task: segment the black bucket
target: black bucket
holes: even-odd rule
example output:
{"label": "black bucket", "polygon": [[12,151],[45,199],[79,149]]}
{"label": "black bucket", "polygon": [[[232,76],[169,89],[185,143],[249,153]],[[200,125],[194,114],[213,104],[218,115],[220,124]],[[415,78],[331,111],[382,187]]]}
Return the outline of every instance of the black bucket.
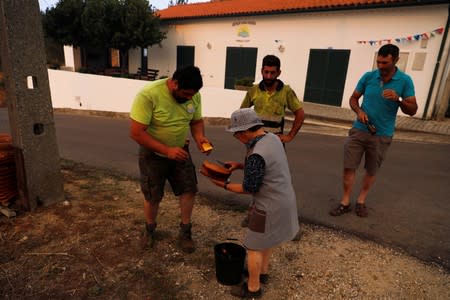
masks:
{"label": "black bucket", "polygon": [[239,284],[242,280],[242,275],[246,256],[246,252],[245,248],[240,245],[234,243],[226,242],[215,245],[214,250],[215,254],[216,276],[218,282],[225,285],[234,285]]}

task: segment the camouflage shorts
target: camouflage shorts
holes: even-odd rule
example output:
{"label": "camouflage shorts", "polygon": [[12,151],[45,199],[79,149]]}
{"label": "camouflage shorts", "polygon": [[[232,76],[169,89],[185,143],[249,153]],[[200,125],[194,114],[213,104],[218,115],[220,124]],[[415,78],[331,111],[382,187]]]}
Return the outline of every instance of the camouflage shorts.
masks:
{"label": "camouflage shorts", "polygon": [[168,180],[171,186],[173,193],[177,196],[189,192],[197,193],[197,179],[194,165],[190,156],[188,160],[183,162],[179,162],[160,156],[145,148],[141,147],[140,146],[139,153],[140,185],[145,198],[147,201],[156,202],[160,202],[164,195],[164,189],[166,180]]}

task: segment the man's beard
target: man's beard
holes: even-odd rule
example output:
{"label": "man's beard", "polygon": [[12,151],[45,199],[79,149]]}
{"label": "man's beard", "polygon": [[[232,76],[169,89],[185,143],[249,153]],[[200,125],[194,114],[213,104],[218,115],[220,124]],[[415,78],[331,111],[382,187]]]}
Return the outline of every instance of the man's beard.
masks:
{"label": "man's beard", "polygon": [[180,97],[173,95],[174,99],[178,102],[176,103],[182,104],[188,101],[189,101],[189,99]]}
{"label": "man's beard", "polygon": [[265,86],[267,87],[271,87],[275,84],[276,80],[277,79],[264,79],[263,81]]}

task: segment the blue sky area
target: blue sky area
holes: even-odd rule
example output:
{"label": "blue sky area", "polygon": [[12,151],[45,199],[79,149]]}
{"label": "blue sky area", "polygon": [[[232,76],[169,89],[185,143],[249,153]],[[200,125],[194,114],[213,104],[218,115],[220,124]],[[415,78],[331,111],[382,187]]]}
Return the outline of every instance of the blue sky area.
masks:
{"label": "blue sky area", "polygon": [[[149,1],[151,5],[158,9],[163,9],[168,7],[169,0],[151,0]],[[45,11],[46,8],[54,6],[58,1],[59,0],[39,0],[40,9],[44,11]],[[188,2],[190,3],[203,2],[209,2],[206,0],[189,0]]]}

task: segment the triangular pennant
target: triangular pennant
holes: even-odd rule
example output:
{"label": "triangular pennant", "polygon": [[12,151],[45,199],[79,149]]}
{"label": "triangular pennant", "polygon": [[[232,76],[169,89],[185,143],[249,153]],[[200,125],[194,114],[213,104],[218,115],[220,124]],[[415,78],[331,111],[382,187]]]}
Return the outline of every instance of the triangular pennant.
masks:
{"label": "triangular pennant", "polygon": [[374,45],[378,44],[380,45],[384,43],[393,43],[391,42],[403,43],[409,41],[418,41],[422,39],[427,40],[433,37],[437,34],[441,34],[444,32],[444,28],[440,27],[430,32],[427,32],[419,34],[415,34],[410,36],[393,38],[389,39],[376,40],[362,41],[358,41],[358,43]]}
{"label": "triangular pennant", "polygon": [[436,29],[435,31],[440,34],[442,34],[444,29],[443,27]]}

